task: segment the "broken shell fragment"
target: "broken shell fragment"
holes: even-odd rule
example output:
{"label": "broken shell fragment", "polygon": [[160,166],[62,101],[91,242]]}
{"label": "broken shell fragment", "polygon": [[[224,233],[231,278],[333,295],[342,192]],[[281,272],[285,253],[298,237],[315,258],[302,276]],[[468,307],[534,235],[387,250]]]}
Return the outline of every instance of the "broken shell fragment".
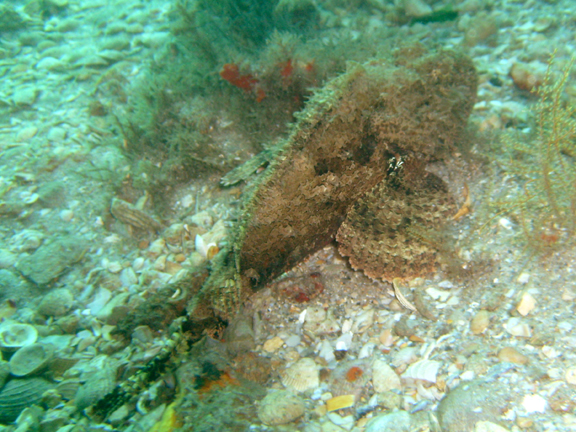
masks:
{"label": "broken shell fragment", "polygon": [[384,361],[380,359],[376,359],[372,365],[373,374],[372,378],[373,386],[377,393],[382,393],[394,389],[401,389],[402,387],[400,379],[391,367]]}
{"label": "broken shell fragment", "polygon": [[409,378],[417,380],[422,380],[427,381],[432,383],[436,383],[437,373],[440,367],[440,362],[436,361],[428,360],[420,360],[410,365],[401,377],[405,378]]}
{"label": "broken shell fragment", "polygon": [[522,316],[526,316],[527,315],[534,309],[536,305],[536,301],[533,296],[529,293],[524,293],[521,299],[516,308],[516,309]]}
{"label": "broken shell fragment", "polygon": [[354,399],[355,399],[353,394],[349,394],[347,395],[337,396],[327,400],[326,403],[326,410],[329,412],[341,409],[352,407],[354,404]]}
{"label": "broken shell fragment", "polygon": [[13,350],[35,343],[38,337],[38,332],[34,326],[27,324],[22,324],[14,322],[5,322],[0,327],[0,345],[1,347]]}

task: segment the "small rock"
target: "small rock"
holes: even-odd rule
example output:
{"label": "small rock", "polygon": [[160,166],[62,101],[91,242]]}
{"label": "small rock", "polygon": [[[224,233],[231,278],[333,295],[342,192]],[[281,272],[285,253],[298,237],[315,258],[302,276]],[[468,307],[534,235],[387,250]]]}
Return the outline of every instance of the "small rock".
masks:
{"label": "small rock", "polygon": [[28,126],[23,129],[22,128],[16,137],[16,141],[21,142],[27,141],[30,139],[34,138],[34,137],[38,132],[38,128],[35,126]]}
{"label": "small rock", "polygon": [[499,28],[499,23],[496,15],[484,13],[483,12],[475,15],[475,16],[468,24],[465,30],[464,41],[465,45],[472,47],[477,45],[497,33]]}
{"label": "small rock", "polygon": [[124,36],[119,36],[110,39],[104,42],[101,48],[104,50],[114,50],[119,51],[124,50],[130,47],[130,39]]}
{"label": "small rock", "polygon": [[263,350],[269,353],[275,352],[275,351],[281,347],[284,343],[283,339],[278,336],[275,337],[267,340],[263,345]]}
{"label": "small rock", "polygon": [[462,382],[448,393],[440,402],[437,411],[438,418],[442,432],[454,432],[473,431],[477,421],[493,421],[502,417],[502,406],[512,406],[520,395],[510,391],[509,384],[499,380],[487,381],[480,379],[472,381]]}
{"label": "small rock", "polygon": [[64,141],[67,135],[67,130],[61,127],[54,127],[52,128],[51,128],[47,135],[47,139],[51,142],[60,142]]}
{"label": "small rock", "polygon": [[510,334],[514,336],[528,338],[532,336],[532,333],[529,325],[523,321],[519,318],[514,317],[509,319],[504,325],[505,330]]}
{"label": "small rock", "polygon": [[144,343],[151,343],[154,339],[154,335],[152,331],[149,327],[145,325],[142,325],[135,328],[132,334],[132,339]]}
{"label": "small rock", "polygon": [[258,410],[258,416],[261,421],[268,425],[281,425],[289,423],[297,419],[303,415],[305,411],[305,405],[301,398],[295,394],[285,390],[280,390],[269,394],[261,401]]}
{"label": "small rock", "polygon": [[410,17],[420,17],[432,14],[432,8],[426,3],[422,0],[404,0],[403,4],[406,15]]}
{"label": "small rock", "polygon": [[41,70],[47,70],[52,71],[59,70],[63,68],[63,63],[59,60],[55,58],[51,57],[45,57],[36,64],[36,69]]}
{"label": "small rock", "polygon": [[30,106],[35,102],[38,95],[38,91],[34,88],[20,88],[13,94],[12,98],[12,102],[17,106]]}
{"label": "small rock", "polygon": [[114,35],[125,31],[127,26],[126,25],[126,24],[120,21],[116,21],[118,22],[113,22],[108,24],[106,28],[105,33],[107,35]]}
{"label": "small rock", "polygon": [[59,289],[55,289],[44,296],[37,310],[39,314],[50,317],[56,317],[63,316],[72,306],[74,301],[74,297],[68,289],[61,288]]}
{"label": "small rock", "polygon": [[544,413],[548,404],[546,400],[542,397],[536,394],[526,395],[522,401],[522,405],[528,414],[533,413]]}
{"label": "small rock", "polygon": [[526,91],[530,91],[541,86],[544,81],[547,66],[541,62],[522,63],[518,62],[513,65],[509,73],[515,85],[520,89]]}
{"label": "small rock", "polygon": [[377,401],[378,405],[383,407],[389,410],[398,409],[400,408],[403,402],[403,397],[400,395],[392,391],[388,391],[383,393],[379,393],[377,396]]}
{"label": "small rock", "polygon": [[394,341],[393,336],[390,330],[385,328],[379,336],[379,340],[381,344],[387,347],[393,346],[392,345]]}
{"label": "small rock", "polygon": [[134,34],[140,34],[144,32],[144,28],[141,24],[137,23],[136,23],[129,25],[126,30],[127,33]]}
{"label": "small rock", "polygon": [[86,242],[81,238],[73,236],[67,236],[55,240],[48,244],[43,245],[32,254],[22,259],[17,263],[16,268],[25,276],[40,286],[48,284],[57,278],[60,274],[69,269],[84,256],[87,246]]}
{"label": "small rock", "polygon": [[479,421],[481,422],[477,422],[474,428],[474,432],[510,432],[505,428],[497,424],[487,421]]}
{"label": "small rock", "polygon": [[566,380],[569,384],[576,385],[576,366],[572,366],[566,370],[565,377]]}
{"label": "small rock", "polygon": [[56,24],[56,25],[53,30],[63,33],[73,31],[77,29],[81,24],[82,23],[78,20],[72,19],[67,19]]}
{"label": "small rock", "polygon": [[7,249],[0,249],[0,269],[3,269],[8,268],[12,266],[16,263],[18,257]]}
{"label": "small rock", "polygon": [[109,262],[106,267],[109,272],[115,274],[120,272],[123,268],[121,264],[119,262],[115,261],[113,262]]}
{"label": "small rock", "polygon": [[517,364],[525,364],[530,360],[526,356],[522,354],[513,347],[505,347],[500,350],[498,354],[499,360],[505,362],[509,362]]}
{"label": "small rock", "polygon": [[473,334],[480,334],[484,332],[488,328],[489,324],[489,313],[485,310],[481,310],[472,319],[470,324],[470,328]]}
{"label": "small rock", "polygon": [[72,210],[66,209],[61,211],[60,210],[59,216],[62,221],[67,222],[71,222],[74,217],[74,213]]}
{"label": "small rock", "polygon": [[383,431],[390,432],[408,432],[411,430],[412,420],[410,414],[405,411],[397,411],[391,413],[378,415],[370,420],[366,425],[365,432],[379,432]]}
{"label": "small rock", "polygon": [[532,295],[528,293],[524,293],[519,303],[516,308],[516,309],[522,316],[526,316],[527,315],[534,309],[536,305],[536,301]]}

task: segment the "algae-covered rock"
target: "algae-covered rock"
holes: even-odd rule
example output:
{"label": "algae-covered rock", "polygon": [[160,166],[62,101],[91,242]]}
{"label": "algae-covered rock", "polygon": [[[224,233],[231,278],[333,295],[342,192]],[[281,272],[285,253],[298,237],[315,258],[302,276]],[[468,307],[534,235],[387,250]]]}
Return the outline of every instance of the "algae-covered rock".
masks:
{"label": "algae-covered rock", "polygon": [[67,236],[56,240],[37,249],[33,254],[26,257],[19,261],[16,265],[17,270],[24,276],[40,286],[48,284],[54,280],[68,268],[82,258],[88,247],[82,239],[72,236]]}
{"label": "algae-covered rock", "polygon": [[7,32],[18,30],[26,27],[26,22],[22,16],[14,9],[14,7],[8,4],[0,4],[0,34]]}
{"label": "algae-covered rock", "polygon": [[[367,195],[374,187],[379,188],[379,200],[387,201],[389,192],[398,203],[413,189],[420,189],[415,198],[407,200],[413,209],[405,217],[418,221],[415,208],[423,201],[439,198],[445,204],[432,219],[444,216],[449,207],[442,181],[423,169],[428,161],[440,159],[452,149],[464,127],[475,100],[477,80],[474,66],[468,57],[452,51],[427,52],[421,45],[399,50],[389,58],[371,61],[363,65],[352,65],[346,73],[332,80],[312,97],[304,110],[297,115],[298,121],[289,137],[275,149],[275,155],[268,168],[248,196],[232,247],[228,254],[222,253],[203,289],[190,308],[191,314],[198,305],[208,300],[217,314],[227,319],[250,292],[263,286],[333,240],[347,217],[347,230],[340,234],[342,241],[349,240],[344,252],[352,254],[355,248],[349,239],[363,211],[359,203],[364,198],[374,199],[375,192]],[[417,172],[404,174],[397,185],[399,171],[395,167],[407,161],[411,167],[420,167]],[[387,277],[385,268],[374,273],[375,277]],[[431,258],[427,256],[422,268],[429,269]],[[377,241],[379,233],[373,231],[370,242]],[[362,259],[356,259],[359,268]]]}

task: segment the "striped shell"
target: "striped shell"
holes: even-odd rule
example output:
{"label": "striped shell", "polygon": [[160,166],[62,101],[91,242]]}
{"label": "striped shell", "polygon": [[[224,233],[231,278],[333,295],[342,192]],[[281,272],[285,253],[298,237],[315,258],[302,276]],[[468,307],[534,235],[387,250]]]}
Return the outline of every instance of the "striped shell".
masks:
{"label": "striped shell", "polygon": [[51,383],[44,379],[40,378],[17,378],[9,381],[4,387],[0,393],[0,423],[9,423],[15,421],[23,409],[37,403],[41,400],[43,393],[54,387]]}
{"label": "striped shell", "polygon": [[75,399],[75,404],[78,409],[82,410],[96,403],[115,388],[116,380],[116,369],[112,367],[106,366],[103,369],[96,372],[78,389]]}
{"label": "striped shell", "polygon": [[319,370],[315,362],[309,358],[303,358],[296,362],[281,373],[282,384],[289,390],[297,392],[303,392],[317,388],[319,385]]}
{"label": "striped shell", "polygon": [[80,387],[80,383],[78,379],[72,378],[74,379],[70,379],[64,380],[57,384],[56,390],[64,400],[73,400],[77,392]]}
{"label": "striped shell", "polygon": [[410,365],[407,370],[403,373],[402,378],[410,378],[416,380],[422,380],[427,381],[432,383],[436,383],[437,378],[437,373],[441,365],[441,363],[437,361],[427,360],[420,360]]}

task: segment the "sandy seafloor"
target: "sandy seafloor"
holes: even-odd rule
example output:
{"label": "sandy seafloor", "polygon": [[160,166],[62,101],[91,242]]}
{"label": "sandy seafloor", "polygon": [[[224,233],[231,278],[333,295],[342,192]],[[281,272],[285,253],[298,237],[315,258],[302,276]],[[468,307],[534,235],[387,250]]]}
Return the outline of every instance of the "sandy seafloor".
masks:
{"label": "sandy seafloor", "polygon": [[[112,80],[123,93],[146,70],[147,60],[170,42],[168,2],[70,0],[58,2],[63,10],[44,20],[33,20],[25,30],[0,30],[0,313],[4,330],[20,322],[34,327],[39,342],[52,344],[56,361],[19,379],[14,374],[16,366],[7,363],[16,351],[4,340],[2,370],[7,382],[0,392],[0,411],[26,408],[16,421],[6,420],[0,431],[25,431],[176,430],[183,425],[185,430],[426,431],[576,431],[576,289],[574,248],[567,246],[541,254],[532,254],[518,240],[522,227],[504,215],[495,218],[481,231],[477,228],[489,219],[491,199],[514,185],[490,160],[480,156],[458,174],[469,185],[473,211],[455,225],[458,253],[466,267],[461,275],[441,271],[407,283],[402,289],[408,300],[418,296],[428,318],[407,310],[395,300],[392,286],[355,272],[332,245],[318,252],[276,283],[251,297],[243,310],[251,328],[237,333],[248,340],[249,351],[227,358],[228,365],[214,377],[211,387],[192,390],[172,364],[162,376],[136,390],[134,397],[102,423],[82,411],[161,351],[171,335],[140,326],[128,342],[118,343],[111,334],[110,301],[130,305],[130,295],[145,299],[181,271],[205,260],[190,237],[176,252],[159,234],[140,239],[108,213],[117,189],[107,173],[128,170],[121,137],[112,134],[93,101],[116,100],[104,92],[113,92]],[[398,25],[398,32],[436,40],[446,47],[462,47],[473,60],[479,73],[478,99],[470,120],[490,139],[490,132],[525,121],[525,111],[537,100],[516,86],[509,74],[514,63],[524,63],[530,75],[545,69],[549,53],[558,48],[555,70],[560,70],[576,52],[576,4],[571,0],[545,1],[457,1],[458,17],[449,23]],[[163,225],[187,224],[219,242],[225,241],[243,185],[228,190],[219,186],[220,173],[177,185],[168,193],[172,216]],[[361,3],[356,7],[333,4],[333,26],[351,27],[362,38],[362,22],[387,26],[385,11],[403,7],[384,0]],[[37,273],[45,266],[58,266],[48,285],[40,287],[23,278],[18,263],[60,238],[70,251],[64,263],[33,262]],[[294,301],[289,286],[311,277],[320,278],[322,287],[309,301]],[[327,412],[336,396],[354,395],[354,406]],[[280,395],[274,403],[291,402],[283,408],[269,408],[262,400],[267,393]],[[75,392],[86,380],[95,391],[85,402]],[[113,362],[123,371],[89,381]],[[193,352],[180,352],[175,363],[193,362]],[[248,388],[247,377],[258,387],[234,397],[234,388]],[[111,36],[120,36],[121,43],[99,52]],[[567,98],[576,98],[574,79],[567,80]],[[156,218],[152,196],[142,210]],[[495,26],[484,35],[470,34],[469,29]],[[21,393],[8,393],[10,382],[24,385]],[[215,139],[235,136],[233,124]],[[195,391],[202,392],[198,400],[178,394]],[[303,371],[291,377],[290,365],[302,366]],[[209,341],[208,346],[237,342],[232,338],[222,342]],[[486,21],[485,27],[471,24],[477,19]],[[23,4],[8,1],[19,11]],[[44,384],[48,393],[36,394]]]}

